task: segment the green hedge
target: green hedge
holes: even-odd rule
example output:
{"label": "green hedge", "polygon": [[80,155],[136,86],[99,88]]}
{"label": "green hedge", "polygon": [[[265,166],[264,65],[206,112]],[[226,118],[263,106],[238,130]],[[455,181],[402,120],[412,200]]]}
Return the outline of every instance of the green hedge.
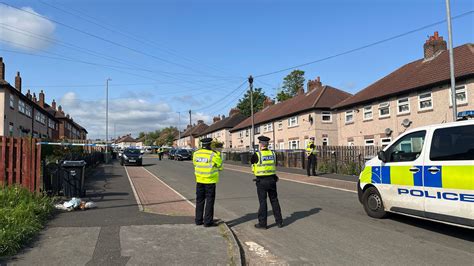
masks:
{"label": "green hedge", "polygon": [[16,253],[42,229],[46,221],[50,218],[54,211],[53,199],[42,195],[30,192],[22,187],[10,187],[0,188],[0,257],[10,256]]}

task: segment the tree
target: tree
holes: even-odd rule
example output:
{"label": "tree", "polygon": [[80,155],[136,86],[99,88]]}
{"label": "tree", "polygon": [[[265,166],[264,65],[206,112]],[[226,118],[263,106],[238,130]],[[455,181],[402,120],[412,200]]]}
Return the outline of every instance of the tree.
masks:
{"label": "tree", "polygon": [[282,89],[277,95],[277,100],[280,102],[291,98],[295,96],[297,93],[299,89],[304,87],[305,78],[304,77],[305,72],[300,70],[294,70],[284,78]]}
{"label": "tree", "polygon": [[[262,92],[262,88],[256,88],[253,92],[253,101],[254,113],[255,113],[263,109],[263,104],[267,96],[266,96],[264,92]],[[240,110],[241,114],[242,114],[248,117],[251,115],[250,92],[251,91],[247,91],[243,97],[244,98],[240,99],[238,105],[237,103],[237,108]]]}
{"label": "tree", "polygon": [[159,136],[156,138],[155,143],[156,145],[160,146],[167,145],[169,146],[173,144],[174,137],[178,135],[178,131],[176,127],[168,127],[163,129],[162,129]]}

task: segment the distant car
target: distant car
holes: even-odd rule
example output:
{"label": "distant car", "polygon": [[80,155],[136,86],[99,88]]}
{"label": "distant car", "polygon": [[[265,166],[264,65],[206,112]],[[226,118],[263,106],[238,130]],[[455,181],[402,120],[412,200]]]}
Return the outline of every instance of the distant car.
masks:
{"label": "distant car", "polygon": [[171,149],[170,151],[169,149],[168,155],[168,159],[173,160],[174,158],[174,156],[177,150],[175,149]]}
{"label": "distant car", "polygon": [[121,165],[128,165],[132,164],[140,166],[142,165],[142,155],[139,149],[133,149],[129,148],[124,150],[122,155],[121,158]]}
{"label": "distant car", "polygon": [[191,160],[192,158],[192,153],[188,150],[184,149],[180,149],[178,150],[177,150],[174,156],[175,160],[181,161],[186,160]]}

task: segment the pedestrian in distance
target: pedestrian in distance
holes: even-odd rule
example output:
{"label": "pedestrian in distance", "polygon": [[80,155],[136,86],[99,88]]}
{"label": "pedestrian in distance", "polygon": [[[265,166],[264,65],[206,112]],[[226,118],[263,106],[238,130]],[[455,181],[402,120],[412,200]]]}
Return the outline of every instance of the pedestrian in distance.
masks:
{"label": "pedestrian in distance", "polygon": [[268,149],[268,146],[270,138],[263,136],[258,137],[259,143],[259,151],[252,155],[251,160],[253,172],[256,178],[254,180],[256,183],[258,199],[259,199],[258,222],[255,226],[258,229],[267,229],[267,195],[269,197],[276,223],[279,228],[283,227],[283,222],[280,205],[278,200],[277,185],[278,178],[276,174],[276,156],[274,152]]}
{"label": "pedestrian in distance", "polygon": [[160,161],[161,161],[163,156],[164,150],[163,146],[162,148],[161,146],[158,150],[158,156]]}
{"label": "pedestrian in distance", "polygon": [[315,138],[313,137],[311,137],[309,142],[308,143],[306,148],[307,164],[307,176],[309,177],[312,172],[313,177],[314,176],[316,176],[317,156],[317,152],[316,147],[314,143]]}
{"label": "pedestrian in distance", "polygon": [[201,140],[201,149],[197,150],[193,155],[193,164],[195,169],[196,185],[196,199],[195,222],[196,225],[203,225],[207,227],[215,226],[219,225],[214,221],[214,206],[216,191],[216,185],[219,180],[219,172],[223,170],[222,159],[219,152],[213,151],[211,147],[212,138],[205,138]]}

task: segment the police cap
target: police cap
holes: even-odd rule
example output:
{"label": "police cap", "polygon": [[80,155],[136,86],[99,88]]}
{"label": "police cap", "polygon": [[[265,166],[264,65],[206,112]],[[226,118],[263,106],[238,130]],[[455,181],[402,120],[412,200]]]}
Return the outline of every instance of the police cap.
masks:
{"label": "police cap", "polygon": [[210,144],[211,143],[213,139],[211,138],[204,138],[200,140],[202,144]]}
{"label": "police cap", "polygon": [[259,136],[258,139],[260,143],[268,143],[270,140],[270,138],[265,136]]}

